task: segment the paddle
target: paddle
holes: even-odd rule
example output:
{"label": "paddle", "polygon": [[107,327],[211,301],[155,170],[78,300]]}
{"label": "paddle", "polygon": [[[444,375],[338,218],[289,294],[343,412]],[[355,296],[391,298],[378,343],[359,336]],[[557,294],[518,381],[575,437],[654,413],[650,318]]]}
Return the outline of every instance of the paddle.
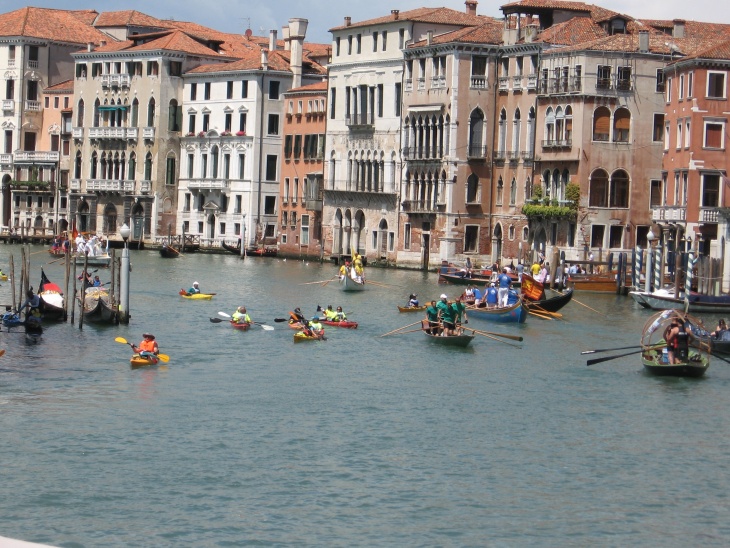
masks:
{"label": "paddle", "polygon": [[303,283],[297,284],[300,285],[311,285],[316,284],[329,283],[333,279],[335,278],[330,278],[332,279],[316,281]]}
{"label": "paddle", "polygon": [[[595,312],[605,317],[607,317],[607,315],[583,303],[579,301],[573,296],[574,297],[570,300],[573,302],[577,302],[576,303],[589,309],[590,310]],[[565,293],[560,292],[556,290],[555,291],[555,292],[561,294],[559,295],[564,295]]]}
{"label": "paddle", "polygon": [[393,334],[397,332],[408,328],[421,323],[421,320],[418,321],[413,323],[394,330],[380,336],[380,337],[384,337]]}
{"label": "paddle", "polygon": [[478,334],[494,340],[498,342],[500,342],[504,344],[507,344],[516,348],[521,348],[523,347],[508,342],[500,339],[496,337],[490,335],[485,332],[484,332],[470,328],[469,328],[465,331],[471,330],[474,334]]}
{"label": "paddle", "polygon": [[599,363],[627,356],[637,354],[643,351],[643,349],[639,349],[641,350],[637,350],[619,355],[612,356],[606,357],[589,360],[585,363],[588,366]]}
{"label": "paddle", "polygon": [[477,332],[481,334],[486,334],[494,336],[522,342],[525,339],[521,336],[518,336],[498,333],[494,332],[489,332],[481,330],[476,330],[472,328],[463,328],[466,330],[471,330]]}
{"label": "paddle", "polygon": [[[124,344],[128,344],[130,346],[134,349],[136,347],[131,343],[130,343],[125,339],[121,337],[117,337],[114,341],[120,343]],[[170,358],[170,356],[165,354],[158,354],[155,356],[161,360],[161,361],[165,363],[169,362]]]}
{"label": "paddle", "polygon": [[589,354],[602,352],[622,350],[630,349],[634,349],[639,347],[639,345],[634,345],[632,346],[620,347],[604,349],[596,349],[584,351],[581,352],[581,354]]}
{"label": "paddle", "polygon": [[221,323],[225,321],[225,320],[219,318],[215,318],[211,317],[209,319],[211,323]]}
{"label": "paddle", "polygon": [[[274,327],[265,324],[260,322],[250,322],[251,324],[260,326],[263,330],[270,331],[274,330]],[[221,311],[219,311],[218,314],[223,317],[228,319],[232,319],[232,316],[228,314]],[[224,320],[219,320],[218,322],[214,322],[212,317],[210,322],[217,323]]]}

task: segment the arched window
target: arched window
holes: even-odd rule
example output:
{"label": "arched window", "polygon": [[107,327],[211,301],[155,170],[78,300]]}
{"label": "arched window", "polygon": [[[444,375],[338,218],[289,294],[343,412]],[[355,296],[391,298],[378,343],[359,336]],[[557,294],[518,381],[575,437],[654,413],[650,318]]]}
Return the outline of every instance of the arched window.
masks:
{"label": "arched window", "polygon": [[93,121],[93,127],[99,127],[100,121],[100,102],[98,98],[97,98],[94,104]]}
{"label": "arched window", "polygon": [[621,107],[614,112],[613,133],[613,140],[616,142],[625,143],[629,143],[629,137],[631,118],[630,111],[626,108]]}
{"label": "arched window", "polygon": [[561,184],[560,171],[556,168],[553,172],[552,180],[553,190],[552,197],[556,200],[562,200],[563,194],[563,190]]}
{"label": "arched window", "polygon": [[104,210],[103,225],[103,229],[104,233],[116,233],[117,217],[117,212],[116,207],[110,203],[106,205]]}
{"label": "arched window", "polygon": [[623,170],[618,170],[613,173],[611,177],[610,192],[609,207],[622,208],[629,208],[629,177],[627,172]]}
{"label": "arched window", "polygon": [[128,176],[130,180],[136,180],[136,153],[132,152],[129,159],[128,164]]}
{"label": "arched window", "polygon": [[466,203],[478,203],[480,199],[479,196],[479,179],[476,174],[472,174],[467,178],[467,182]]}
{"label": "arched window", "polygon": [[470,118],[469,139],[469,157],[476,158],[485,156],[486,153],[483,149],[483,137],[485,122],[483,112],[479,109],[475,109],[471,114]]}
{"label": "arched window", "polygon": [[533,106],[528,113],[526,145],[525,147],[529,158],[532,159],[534,150],[535,126],[535,111]]}
{"label": "arched window", "polygon": [[155,100],[153,96],[149,101],[148,105],[147,118],[147,127],[155,127]]}
{"label": "arched window", "polygon": [[567,147],[572,145],[572,127],[573,123],[572,114],[572,106],[566,106],[565,113],[565,139]]}
{"label": "arched window", "polygon": [[608,207],[608,190],[609,184],[608,175],[606,171],[602,169],[597,169],[591,174],[589,186],[589,207]]}
{"label": "arched window", "polygon": [[83,99],[80,99],[78,103],[77,112],[77,127],[84,127],[84,103]]}
{"label": "arched window", "polygon": [[545,141],[548,146],[553,146],[555,139],[555,114],[551,106],[546,110],[545,123]]}
{"label": "arched window", "polygon": [[516,154],[520,151],[520,143],[521,121],[521,113],[519,108],[515,110],[513,122],[512,148],[512,152]]}
{"label": "arched window", "polygon": [[81,153],[82,152],[78,151],[75,158],[74,173],[74,178],[77,179],[81,179],[81,172],[82,158]]}
{"label": "arched window", "polygon": [[516,195],[517,187],[515,178],[513,178],[511,182],[510,191],[510,205],[513,206],[516,204]]}
{"label": "arched window", "polygon": [[145,158],[144,171],[144,181],[152,181],[152,154],[148,152]]}
{"label": "arched window", "polygon": [[96,151],[94,151],[91,158],[90,171],[90,178],[93,179],[97,179],[98,156]]}
{"label": "arched window", "polygon": [[561,106],[556,108],[555,115],[555,138],[557,142],[556,145],[562,145],[564,138],[564,112]]}
{"label": "arched window", "polygon": [[138,127],[139,117],[139,102],[136,97],[132,102],[131,109],[131,122],[130,127],[134,127],[134,128]]}
{"label": "arched window", "polygon": [[543,176],[544,194],[545,198],[550,196],[551,186],[551,173],[549,169],[543,172]]}
{"label": "arched window", "polygon": [[211,154],[211,178],[215,180],[218,176],[218,171],[219,149],[217,146],[213,146]]}
{"label": "arched window", "polygon": [[504,184],[502,176],[500,176],[497,183],[496,205],[501,206],[503,202],[503,196]]}
{"label": "arched window", "polygon": [[606,107],[599,107],[594,111],[593,130],[593,141],[609,141],[610,127],[610,119],[611,115],[610,110]]}
{"label": "arched window", "polygon": [[505,109],[503,108],[500,113],[499,128],[499,149],[502,153],[502,154],[506,153],[507,126],[507,114]]}
{"label": "arched window", "polygon": [[181,123],[182,115],[182,107],[178,105],[177,99],[171,99],[169,104],[168,113],[168,130],[170,131],[179,132]]}

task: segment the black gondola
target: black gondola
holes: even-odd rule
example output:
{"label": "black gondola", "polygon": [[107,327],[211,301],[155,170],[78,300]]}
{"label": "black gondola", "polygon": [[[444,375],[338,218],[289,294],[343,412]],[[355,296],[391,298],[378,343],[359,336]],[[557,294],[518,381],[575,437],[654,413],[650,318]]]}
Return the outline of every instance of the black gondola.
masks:
{"label": "black gondola", "polygon": [[172,247],[165,244],[160,249],[160,253],[161,257],[166,258],[177,258],[180,256],[180,252]]}
{"label": "black gondola", "polygon": [[562,293],[557,293],[555,296],[535,301],[525,300],[525,304],[527,308],[538,312],[541,311],[556,312],[569,303],[573,295],[573,287]]}
{"label": "black gondola", "polygon": [[231,253],[238,255],[240,255],[241,251],[240,246],[240,240],[238,246],[233,246],[223,241],[221,243],[222,248]]}

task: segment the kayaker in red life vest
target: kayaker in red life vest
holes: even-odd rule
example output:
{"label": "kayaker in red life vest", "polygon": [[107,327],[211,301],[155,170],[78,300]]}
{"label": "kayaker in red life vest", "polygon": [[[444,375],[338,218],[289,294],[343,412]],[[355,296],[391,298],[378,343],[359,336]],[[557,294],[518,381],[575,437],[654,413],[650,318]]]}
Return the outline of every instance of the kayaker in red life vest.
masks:
{"label": "kayaker in red life vest", "polygon": [[138,345],[132,345],[133,350],[141,356],[148,357],[152,355],[156,356],[159,352],[159,348],[154,335],[150,333],[143,333],[143,341]]}

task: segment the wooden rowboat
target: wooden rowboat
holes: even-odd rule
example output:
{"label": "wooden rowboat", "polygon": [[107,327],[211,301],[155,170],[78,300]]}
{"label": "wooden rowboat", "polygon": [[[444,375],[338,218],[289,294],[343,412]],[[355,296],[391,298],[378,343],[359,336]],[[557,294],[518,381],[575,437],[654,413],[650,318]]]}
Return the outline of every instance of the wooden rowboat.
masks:
{"label": "wooden rowboat", "polygon": [[160,253],[161,257],[166,258],[177,258],[180,256],[180,252],[171,246],[167,245],[163,245],[160,249]]}
{"label": "wooden rowboat", "polygon": [[365,281],[359,282],[348,275],[346,275],[341,277],[339,281],[340,287],[343,291],[351,292],[354,291],[361,291],[365,289]]}
{"label": "wooden rowboat", "polygon": [[529,313],[529,310],[521,298],[514,304],[503,307],[485,307],[469,308],[468,313],[471,318],[478,318],[490,321],[504,323],[524,323]]}
{"label": "wooden rowboat", "polygon": [[573,288],[569,288],[566,292],[556,294],[555,296],[535,301],[525,299],[525,305],[529,310],[533,310],[539,313],[541,311],[556,312],[568,304],[571,300],[573,296]]}
{"label": "wooden rowboat", "polygon": [[424,306],[410,307],[404,307],[398,306],[398,308],[399,312],[403,313],[412,312],[418,312],[425,311],[427,307],[427,305],[422,305]]}
{"label": "wooden rowboat", "polygon": [[664,350],[668,348],[665,339],[667,329],[671,326],[673,321],[678,320],[684,330],[680,327],[679,333],[695,333],[702,325],[700,320],[690,315],[673,309],[669,309],[655,314],[646,322],[642,333],[641,342],[642,351],[641,356],[643,368],[650,374],[662,376],[697,377],[703,376],[709,366],[709,358],[710,344],[700,338],[685,336],[681,339],[678,338],[673,353],[678,363],[669,363]]}
{"label": "wooden rowboat", "polygon": [[475,337],[475,335],[465,335],[467,334],[446,336],[440,335],[433,335],[425,331],[424,333],[430,342],[444,346],[467,347]]}
{"label": "wooden rowboat", "polygon": [[676,364],[671,364],[663,362],[663,355],[661,349],[651,349],[642,353],[642,363],[646,371],[654,375],[662,376],[699,377],[703,376],[709,366],[709,359],[706,355],[696,351],[691,350],[686,361]]}
{"label": "wooden rowboat", "polygon": [[244,322],[240,323],[233,321],[235,320],[230,320],[230,323],[233,328],[238,330],[245,331],[249,330],[249,329],[251,325],[249,322]]}

